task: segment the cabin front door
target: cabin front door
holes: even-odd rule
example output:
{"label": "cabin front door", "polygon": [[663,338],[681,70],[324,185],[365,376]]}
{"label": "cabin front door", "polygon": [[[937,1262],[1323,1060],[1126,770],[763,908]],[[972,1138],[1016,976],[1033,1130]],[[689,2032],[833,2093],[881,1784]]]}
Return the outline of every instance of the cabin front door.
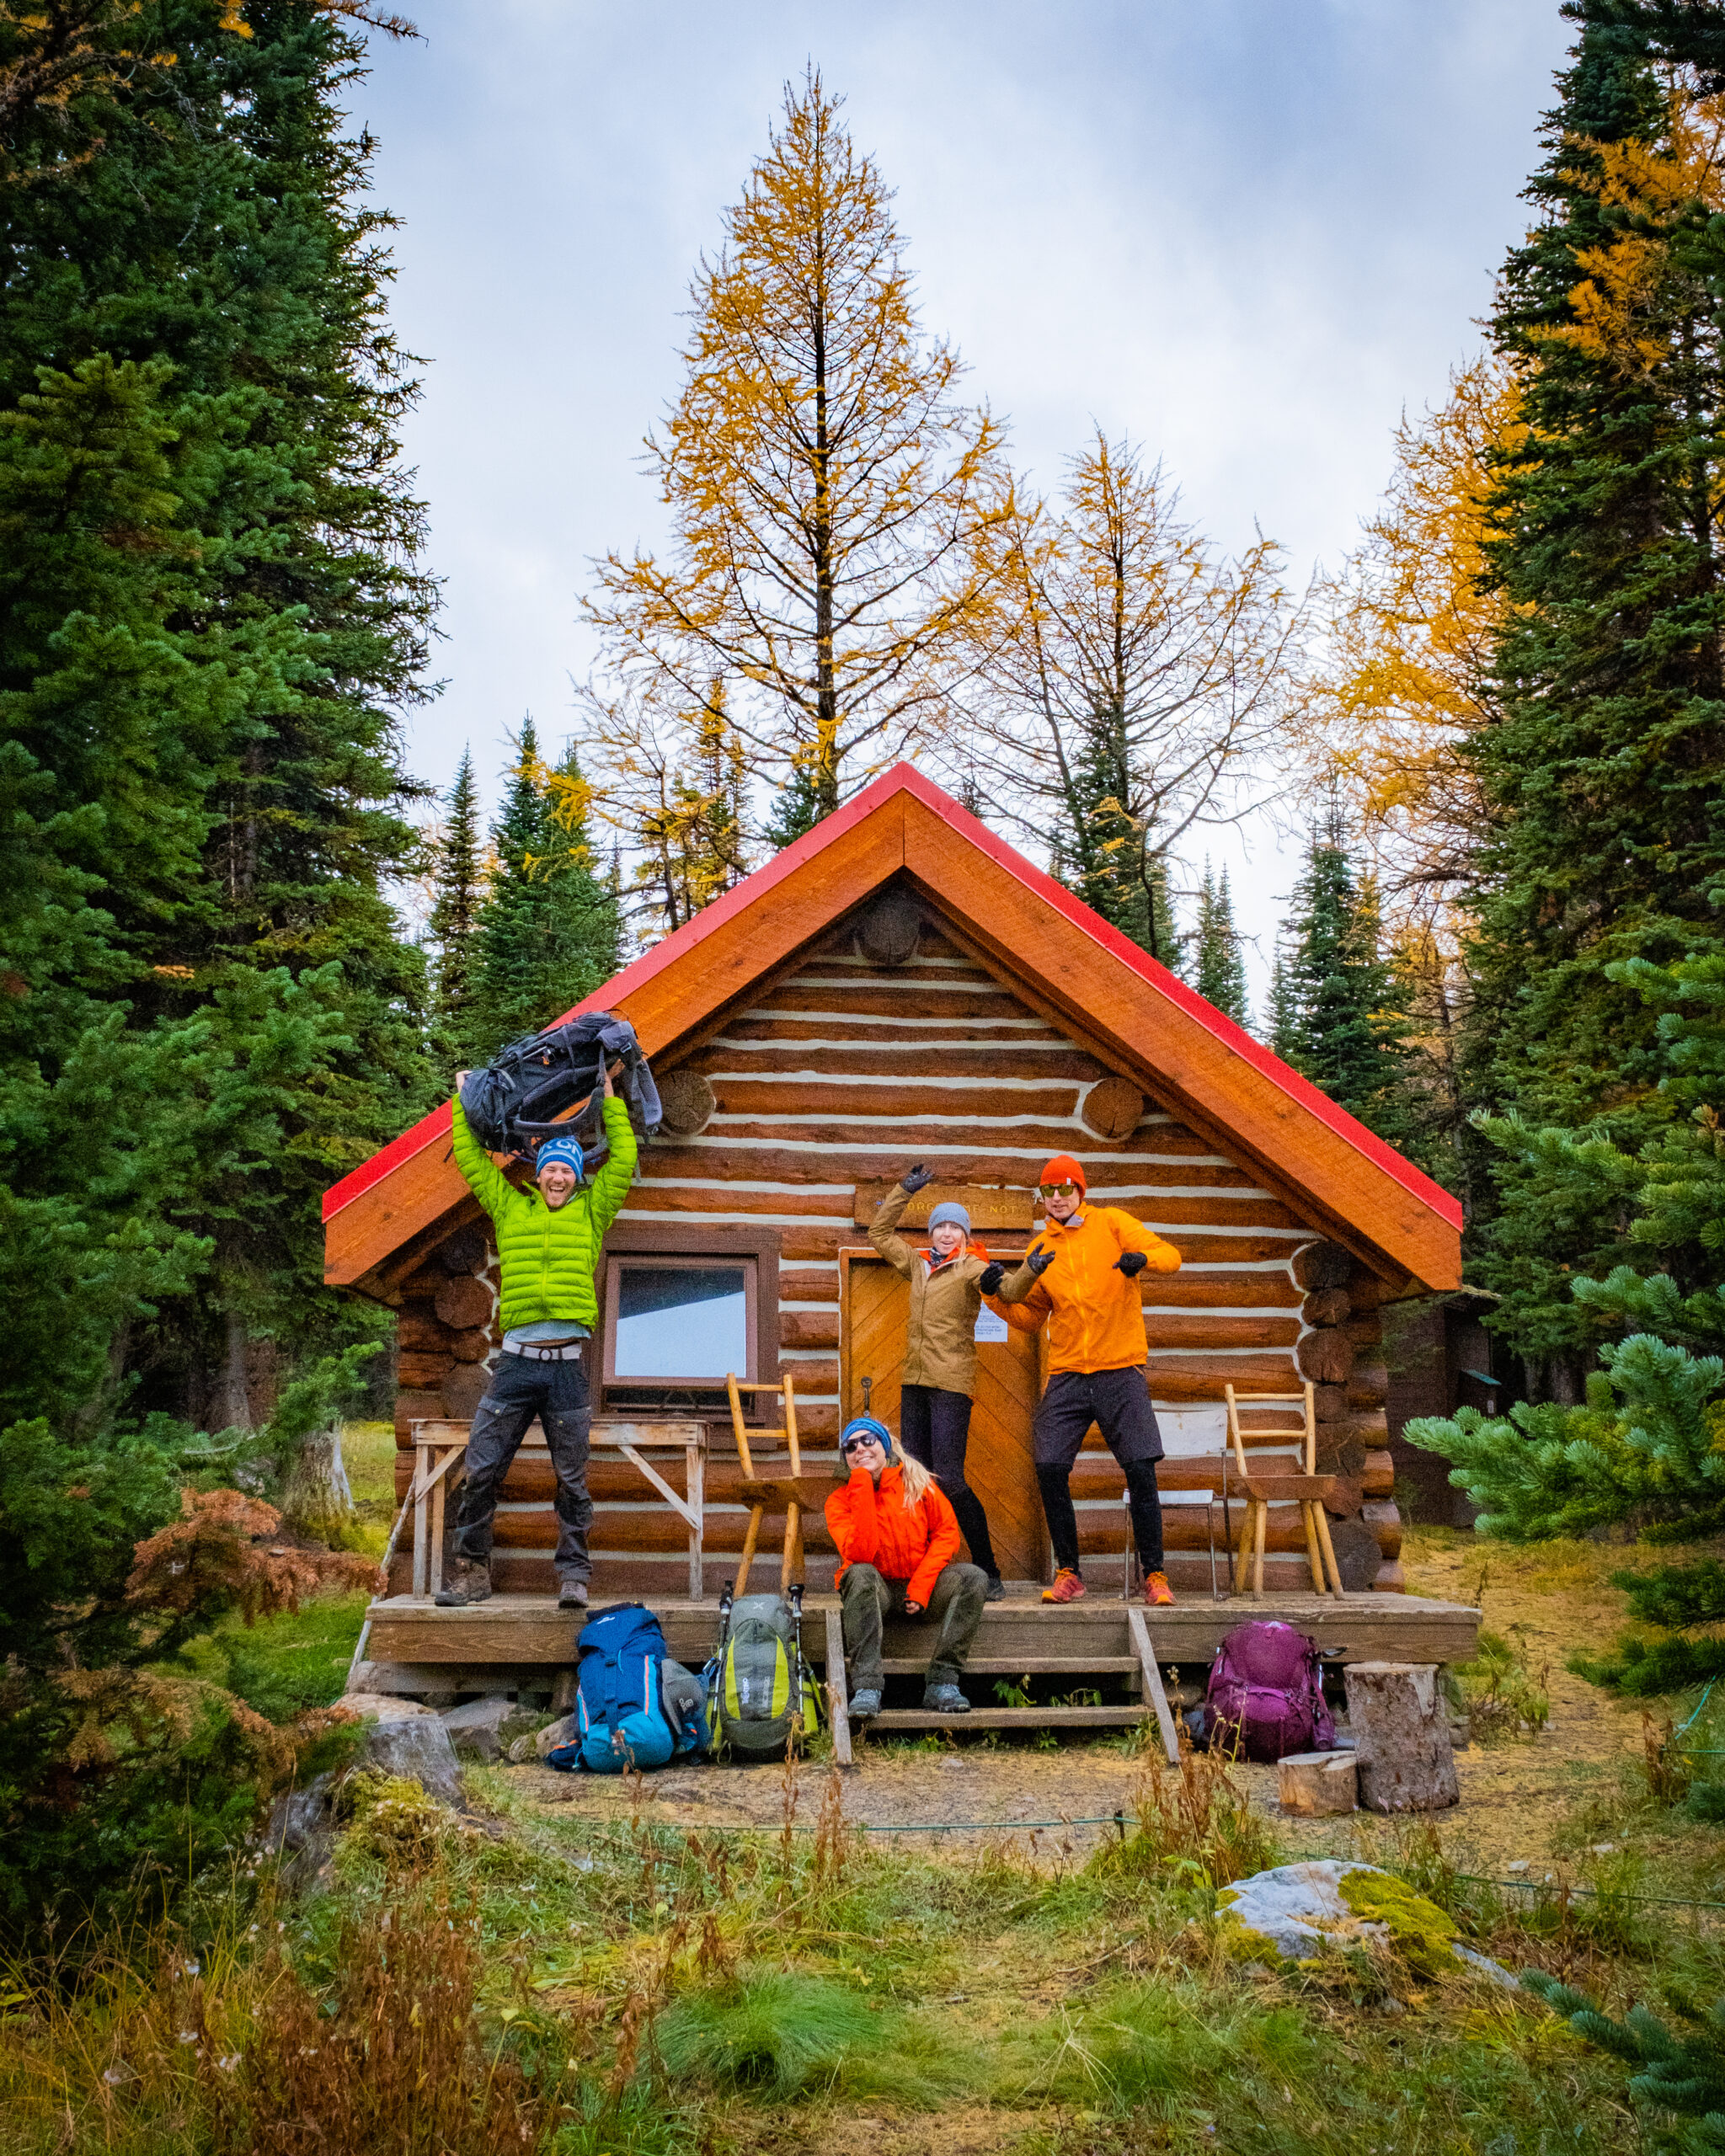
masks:
{"label": "cabin front door", "polygon": [[[966,1480],[984,1507],[1002,1576],[1010,1580],[1042,1582],[1048,1577],[1046,1533],[1031,1452],[1032,1420],[1039,1390],[1038,1346],[1035,1337],[1012,1330],[1005,1340],[983,1339],[978,1342],[976,1385],[966,1462]],[[910,1284],[873,1253],[846,1252],[841,1260],[841,1383],[846,1418],[862,1413],[862,1378],[872,1378],[871,1410],[894,1430],[899,1428],[900,1379],[906,1347]],[[1002,1329],[985,1308],[982,1322],[986,1331]]]}

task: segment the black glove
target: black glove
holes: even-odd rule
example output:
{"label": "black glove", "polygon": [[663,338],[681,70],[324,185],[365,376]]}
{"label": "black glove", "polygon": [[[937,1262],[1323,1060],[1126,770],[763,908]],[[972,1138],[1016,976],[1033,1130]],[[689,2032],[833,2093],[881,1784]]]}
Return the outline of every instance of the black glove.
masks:
{"label": "black glove", "polygon": [[920,1162],[908,1169],[900,1178],[901,1187],[912,1194],[936,1180],[934,1171]]}
{"label": "black glove", "polygon": [[1045,1247],[1039,1247],[1029,1253],[1027,1262],[1033,1277],[1039,1278],[1055,1262],[1056,1251]]}
{"label": "black glove", "polygon": [[1000,1261],[991,1261],[985,1267],[979,1278],[979,1288],[984,1295],[993,1295],[997,1292],[1004,1278],[1006,1267]]}
{"label": "black glove", "polygon": [[1130,1279],[1144,1270],[1147,1262],[1146,1253],[1138,1250],[1130,1250],[1124,1252],[1116,1262],[1116,1268]]}

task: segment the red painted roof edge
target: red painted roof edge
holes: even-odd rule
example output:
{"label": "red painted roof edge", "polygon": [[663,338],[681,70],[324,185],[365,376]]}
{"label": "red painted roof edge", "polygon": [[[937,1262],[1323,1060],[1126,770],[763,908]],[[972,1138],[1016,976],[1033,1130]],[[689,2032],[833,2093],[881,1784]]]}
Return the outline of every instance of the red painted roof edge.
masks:
{"label": "red painted roof edge", "polygon": [[[849,802],[562,1016],[611,1007],[687,952],[862,820],[895,792],[907,792],[1195,1022],[1454,1229],[1462,1226],[1460,1202],[1082,902],[1023,857],[912,766],[902,761],[891,767]],[[451,1113],[446,1102],[333,1187],[322,1201],[326,1222],[401,1164],[448,1133]]]}
{"label": "red painted roof edge", "polygon": [[908,790],[1042,899],[1181,1008],[1189,1017],[1457,1230],[1464,1218],[1460,1201],[1081,901],[1027,859],[912,766],[900,764],[888,776],[902,772]]}
{"label": "red painted roof edge", "polygon": [[[840,808],[772,859],[551,1023],[560,1023],[585,1011],[610,1008],[662,971],[862,820],[916,774],[911,766],[895,765]],[[321,1215],[324,1223],[419,1151],[448,1134],[452,1119],[446,1101],[329,1188],[323,1196]],[[945,799],[934,790],[935,801]]]}

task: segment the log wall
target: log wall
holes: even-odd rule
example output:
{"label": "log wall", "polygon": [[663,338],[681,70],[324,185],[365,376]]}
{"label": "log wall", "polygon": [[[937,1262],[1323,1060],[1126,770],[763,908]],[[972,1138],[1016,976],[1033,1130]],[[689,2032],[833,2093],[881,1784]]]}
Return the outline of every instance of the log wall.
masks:
{"label": "log wall", "polygon": [[[1400,1524],[1391,1502],[1378,1283],[1232,1160],[1150,1104],[926,916],[912,957],[899,964],[866,956],[854,923],[836,931],[786,976],[742,1002],[708,1038],[662,1075],[670,1128],[647,1147],[622,1223],[776,1230],[780,1247],[780,1364],[795,1379],[808,1472],[833,1469],[841,1419],[840,1251],[867,1246],[856,1219],[857,1185],[892,1181],[910,1161],[927,1161],[943,1183],[1031,1191],[1049,1155],[1068,1151],[1083,1161],[1094,1200],[1127,1209],[1181,1249],[1180,1274],[1142,1276],[1150,1378],[1169,1447],[1164,1486],[1216,1486],[1225,1438],[1221,1387],[1289,1390],[1309,1374],[1318,1381],[1325,1469],[1351,1477],[1358,1494],[1336,1535],[1352,1584],[1400,1588]],[[404,1446],[414,1418],[471,1415],[498,1348],[496,1255],[479,1227],[455,1233],[401,1285],[398,1435]],[[685,1538],[681,1523],[624,1467],[595,1470],[595,1579],[602,1589],[674,1592]],[[522,1460],[507,1483],[497,1523],[498,1582],[505,1590],[547,1588],[553,1521],[548,1466]],[[1104,1582],[1123,1547],[1122,1477],[1093,1432],[1072,1481],[1088,1573]],[[709,1591],[727,1574],[745,1522],[728,1423],[713,1426],[707,1513]],[[1307,1577],[1297,1510],[1271,1513],[1266,1582],[1296,1588]],[[1208,1582],[1202,1513],[1167,1514],[1176,1584]],[[810,1577],[824,1578],[825,1531],[810,1523]],[[1023,1233],[989,1232],[991,1251],[1023,1248]]]}

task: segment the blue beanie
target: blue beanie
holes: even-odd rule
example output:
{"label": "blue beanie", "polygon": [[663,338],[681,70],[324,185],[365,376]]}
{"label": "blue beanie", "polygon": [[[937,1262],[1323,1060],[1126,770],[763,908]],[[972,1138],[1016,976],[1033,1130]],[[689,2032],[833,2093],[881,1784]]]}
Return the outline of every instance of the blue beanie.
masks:
{"label": "blue beanie", "polygon": [[841,1460],[853,1439],[863,1437],[873,1437],[883,1445],[889,1463],[894,1456],[894,1443],[890,1433],[883,1423],[871,1417],[859,1417],[847,1422],[841,1432],[839,1448]]}
{"label": "blue beanie", "polygon": [[928,1226],[931,1232],[940,1225],[951,1223],[960,1227],[968,1239],[972,1224],[968,1212],[963,1205],[953,1201],[944,1201],[936,1205],[929,1214]]}
{"label": "blue beanie", "polygon": [[575,1138],[558,1136],[542,1141],[536,1152],[534,1167],[535,1177],[549,1164],[561,1162],[572,1167],[579,1182],[585,1178],[585,1156],[581,1147]]}

